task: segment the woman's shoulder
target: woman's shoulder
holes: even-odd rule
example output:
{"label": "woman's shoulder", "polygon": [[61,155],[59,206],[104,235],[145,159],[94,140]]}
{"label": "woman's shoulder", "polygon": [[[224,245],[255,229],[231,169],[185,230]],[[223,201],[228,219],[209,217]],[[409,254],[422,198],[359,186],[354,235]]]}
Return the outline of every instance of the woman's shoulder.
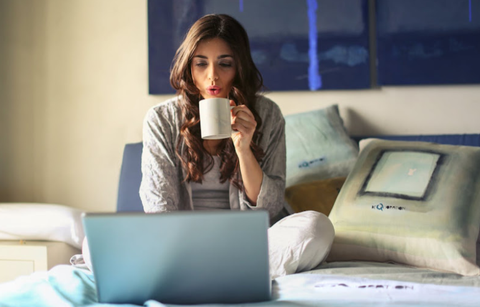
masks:
{"label": "woman's shoulder", "polygon": [[179,96],[175,96],[171,98],[161,102],[151,107],[149,111],[158,113],[167,112],[178,112],[180,109],[179,102],[180,98]]}
{"label": "woman's shoulder", "polygon": [[162,122],[163,120],[170,122],[177,120],[180,116],[181,111],[180,109],[179,102],[180,96],[176,96],[161,102],[151,107],[147,112],[145,120],[149,121],[153,120]]}
{"label": "woman's shoulder", "polygon": [[284,120],[280,107],[272,100],[267,97],[262,95],[258,95],[256,103],[256,110],[259,115],[262,119],[263,120],[269,119],[273,121],[278,121],[278,120],[282,121]]}

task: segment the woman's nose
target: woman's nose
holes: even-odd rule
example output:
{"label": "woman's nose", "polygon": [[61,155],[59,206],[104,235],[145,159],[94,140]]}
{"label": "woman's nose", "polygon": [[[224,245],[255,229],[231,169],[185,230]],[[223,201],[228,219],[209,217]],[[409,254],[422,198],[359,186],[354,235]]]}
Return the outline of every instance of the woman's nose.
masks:
{"label": "woman's nose", "polygon": [[216,70],[214,65],[211,65],[209,69],[208,76],[209,80],[214,81],[216,81],[218,78],[218,74],[217,76]]}

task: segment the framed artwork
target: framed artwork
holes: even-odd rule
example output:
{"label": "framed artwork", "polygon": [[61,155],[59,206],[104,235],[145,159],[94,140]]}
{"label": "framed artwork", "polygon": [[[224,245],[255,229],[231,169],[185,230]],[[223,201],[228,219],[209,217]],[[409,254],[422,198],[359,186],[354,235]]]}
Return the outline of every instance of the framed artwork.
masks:
{"label": "framed artwork", "polygon": [[169,94],[174,92],[169,83],[169,71],[174,54],[190,26],[200,17],[210,13],[225,13],[237,19],[245,28],[250,38],[251,50],[254,61],[263,76],[267,90],[276,91],[350,89],[370,88],[370,74],[368,0],[362,0],[226,0],[148,0],[149,94]]}
{"label": "framed artwork", "polygon": [[378,65],[377,72],[379,85],[412,85],[459,84],[480,83],[480,0],[382,0],[376,2],[376,36]]}

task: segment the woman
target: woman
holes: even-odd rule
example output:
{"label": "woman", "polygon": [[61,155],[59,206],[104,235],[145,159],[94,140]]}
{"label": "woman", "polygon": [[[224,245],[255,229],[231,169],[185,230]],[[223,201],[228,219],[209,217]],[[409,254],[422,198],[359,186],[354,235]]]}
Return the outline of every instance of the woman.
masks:
{"label": "woman", "polygon": [[[146,212],[161,212],[179,210],[221,209],[250,210],[268,210],[272,219],[283,209],[284,199],[286,154],[285,148],[284,120],[278,105],[257,93],[263,88],[263,80],[251,57],[248,37],[243,27],[232,17],[225,15],[207,15],[200,19],[192,26],[174,58],[170,80],[172,87],[177,90],[177,96],[150,109],[145,118],[143,134],[142,177],[140,195]],[[236,131],[229,140],[202,140],[200,135],[199,102],[202,98],[229,98],[232,106],[232,129]]]}
{"label": "woman", "polygon": [[[268,210],[271,221],[282,211],[284,203],[286,160],[285,122],[278,105],[258,93],[263,87],[263,80],[251,57],[247,33],[238,21],[227,15],[206,15],[198,20],[190,29],[174,57],[170,80],[172,87],[178,91],[176,97],[151,108],[145,117],[143,133],[142,178],[140,193],[145,212],[149,213],[182,210],[230,209],[235,210]],[[317,212],[310,211],[286,217],[269,229],[270,274],[273,278],[298,271],[311,269],[320,263],[327,255],[333,240],[333,227],[327,217]],[[232,137],[224,140],[202,140],[200,130],[199,101],[208,98],[230,98],[231,111]]]}

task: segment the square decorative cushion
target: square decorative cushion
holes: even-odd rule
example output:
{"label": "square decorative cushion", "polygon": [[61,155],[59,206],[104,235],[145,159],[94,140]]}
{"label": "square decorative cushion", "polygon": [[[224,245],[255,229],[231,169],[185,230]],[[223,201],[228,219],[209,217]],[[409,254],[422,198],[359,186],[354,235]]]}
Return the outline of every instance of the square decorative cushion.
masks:
{"label": "square decorative cushion", "polygon": [[441,145],[432,143],[373,140],[368,140],[368,144],[363,148],[356,163],[338,196],[329,217],[335,228],[336,235],[328,261],[356,260],[377,261],[391,261],[404,264],[467,275],[480,275],[480,269],[476,263],[476,242],[479,234],[480,216],[480,148],[464,146]]}
{"label": "square decorative cushion", "polygon": [[355,141],[350,138],[344,126],[343,121],[339,114],[338,105],[332,105],[325,108],[302,113],[293,114],[285,116],[285,129],[287,153],[286,188],[297,184],[318,180],[337,177],[346,177],[350,171],[354,164],[358,154],[358,147]]}
{"label": "square decorative cushion", "polygon": [[287,202],[295,213],[312,210],[315,211],[320,212],[328,216],[333,206],[341,188],[346,178],[344,177],[337,177],[323,180],[317,180],[292,186],[286,189],[285,198]]}

